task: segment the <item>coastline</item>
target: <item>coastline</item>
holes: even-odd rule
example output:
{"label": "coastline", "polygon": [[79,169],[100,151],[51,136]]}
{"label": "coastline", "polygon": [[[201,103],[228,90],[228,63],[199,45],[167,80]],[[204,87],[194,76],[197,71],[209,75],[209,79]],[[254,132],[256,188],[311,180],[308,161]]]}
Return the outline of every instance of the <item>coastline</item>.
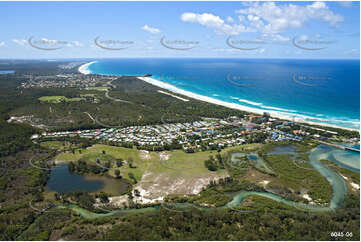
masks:
{"label": "coastline", "polygon": [[[332,124],[321,122],[308,121],[299,117],[291,117],[286,115],[282,115],[280,112],[271,110],[265,110],[254,108],[239,104],[224,101],[214,98],[194,93],[189,91],[183,90],[177,87],[172,85],[165,82],[160,81],[150,77],[144,77],[134,76],[137,78],[147,83],[184,96],[198,100],[238,110],[256,114],[261,115],[265,112],[269,113],[271,117],[285,120],[292,121],[303,124],[314,125],[324,127],[328,127],[346,130],[360,132],[360,130],[358,129],[340,126]],[[79,72],[86,75],[93,73],[88,67],[98,61],[93,61],[82,65],[78,69]]]}
{"label": "coastline", "polygon": [[294,121],[300,123],[312,125],[316,125],[325,127],[329,127],[347,130],[352,131],[359,131],[358,129],[350,128],[324,123],[319,123],[305,120],[301,118],[297,117],[294,118],[283,115],[278,112],[270,110],[262,110],[234,103],[231,103],[216,99],[211,97],[205,96],[187,91],[176,87],[170,84],[163,82],[157,80],[150,77],[136,77],[139,79],[150,84],[170,91],[179,94],[195,99],[222,106],[243,111],[257,114],[261,115],[265,112],[269,113],[271,117],[290,121]]}
{"label": "coastline", "polygon": [[78,72],[80,72],[80,73],[85,75],[90,74],[91,74],[91,71],[89,70],[89,66],[97,62],[98,61],[93,61],[82,65],[78,68]]}

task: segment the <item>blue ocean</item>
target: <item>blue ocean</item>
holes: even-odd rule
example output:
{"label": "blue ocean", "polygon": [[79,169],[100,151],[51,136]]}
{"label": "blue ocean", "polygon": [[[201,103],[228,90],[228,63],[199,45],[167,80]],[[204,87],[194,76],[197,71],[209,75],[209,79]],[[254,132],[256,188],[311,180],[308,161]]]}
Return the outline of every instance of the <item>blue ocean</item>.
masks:
{"label": "blue ocean", "polygon": [[181,89],[227,102],[234,103],[265,111],[276,112],[280,115],[295,119],[356,129],[360,129],[360,60],[307,60],[285,59],[222,59],[216,58],[212,59],[180,58],[146,58],[142,59],[115,59],[99,60],[87,68],[92,74],[117,75],[137,75],[152,74],[152,78],[168,83]]}

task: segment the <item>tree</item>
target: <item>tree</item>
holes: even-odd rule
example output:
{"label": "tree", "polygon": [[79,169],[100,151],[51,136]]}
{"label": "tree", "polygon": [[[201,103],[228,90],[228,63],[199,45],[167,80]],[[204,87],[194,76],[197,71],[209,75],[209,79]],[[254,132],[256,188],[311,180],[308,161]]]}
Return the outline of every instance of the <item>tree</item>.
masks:
{"label": "tree", "polygon": [[218,161],[219,165],[221,169],[224,169],[224,166],[222,157],[220,153],[218,153],[216,154],[216,158]]}
{"label": "tree", "polygon": [[68,169],[70,173],[73,173],[75,170],[75,164],[72,162],[71,161],[68,165]]}
{"label": "tree", "polygon": [[134,198],[132,192],[128,192],[127,196],[128,194],[128,199],[131,200]]}
{"label": "tree", "polygon": [[133,180],[134,184],[138,183],[137,182],[137,181],[133,173],[128,173],[129,178]]}
{"label": "tree", "polygon": [[106,151],[104,150],[102,150],[102,154],[106,154]]}
{"label": "tree", "polygon": [[121,167],[123,164],[122,159],[117,159],[116,162],[117,167]]}
{"label": "tree", "polygon": [[139,190],[135,189],[134,192],[134,193],[136,197],[140,197],[140,193]]}
{"label": "tree", "polygon": [[134,168],[133,165],[133,160],[130,156],[128,159],[128,162],[129,168]]}
{"label": "tree", "polygon": [[218,167],[217,166],[215,163],[214,159],[211,159],[211,158],[207,160],[206,159],[204,163],[208,170],[212,171],[216,171]]}
{"label": "tree", "polygon": [[115,173],[117,179],[120,175],[120,170],[119,169],[115,169],[114,173]]}
{"label": "tree", "polygon": [[103,192],[100,192],[98,195],[98,197],[102,203],[108,203],[109,201],[109,199],[107,194]]}

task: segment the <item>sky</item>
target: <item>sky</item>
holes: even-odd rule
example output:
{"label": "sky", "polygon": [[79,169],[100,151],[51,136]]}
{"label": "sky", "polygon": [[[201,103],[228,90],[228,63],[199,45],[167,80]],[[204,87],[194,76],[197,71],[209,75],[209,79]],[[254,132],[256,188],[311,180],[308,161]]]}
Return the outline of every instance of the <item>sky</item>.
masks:
{"label": "sky", "polygon": [[105,58],[160,57],[271,58],[330,59],[360,59],[360,9],[359,2],[0,2],[0,59],[38,59],[77,58]]}

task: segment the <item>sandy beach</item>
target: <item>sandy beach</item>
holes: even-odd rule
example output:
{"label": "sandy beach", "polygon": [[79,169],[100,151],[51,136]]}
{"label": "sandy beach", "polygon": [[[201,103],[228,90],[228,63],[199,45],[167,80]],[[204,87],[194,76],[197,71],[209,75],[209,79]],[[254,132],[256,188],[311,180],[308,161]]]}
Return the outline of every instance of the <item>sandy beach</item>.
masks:
{"label": "sandy beach", "polygon": [[90,69],[89,71],[88,68],[91,64],[98,62],[97,61],[93,61],[88,63],[87,63],[80,66],[78,69],[79,72],[86,75],[88,74],[92,74],[91,73]]}
{"label": "sandy beach", "polygon": [[230,108],[248,112],[262,115],[265,112],[269,113],[271,117],[302,123],[306,124],[323,126],[326,127],[330,127],[344,129],[346,130],[359,131],[358,129],[354,129],[350,128],[342,127],[325,123],[320,123],[308,121],[298,117],[290,117],[283,115],[279,112],[270,110],[262,110],[255,108],[248,107],[243,105],[222,101],[214,98],[201,95],[190,92],[176,87],[167,83],[159,81],[150,77],[136,77],[139,79],[153,85],[170,91],[179,94],[195,99],[215,104],[223,106]]}

